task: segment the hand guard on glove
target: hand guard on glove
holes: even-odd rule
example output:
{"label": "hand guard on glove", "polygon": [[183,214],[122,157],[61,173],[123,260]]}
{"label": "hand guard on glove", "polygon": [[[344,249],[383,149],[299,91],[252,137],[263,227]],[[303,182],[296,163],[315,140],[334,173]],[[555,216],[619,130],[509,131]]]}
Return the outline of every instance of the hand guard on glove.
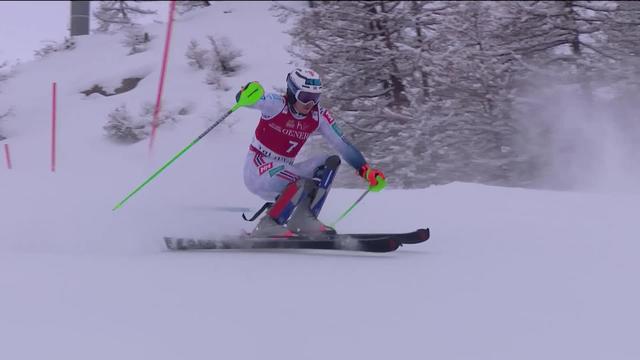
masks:
{"label": "hand guard on glove", "polygon": [[235,97],[236,102],[239,101],[241,93],[243,92],[245,88],[251,84],[253,82],[248,82],[248,83],[241,87],[241,88],[237,93]]}
{"label": "hand guard on glove", "polygon": [[369,190],[374,192],[378,192],[385,188],[387,183],[384,175],[382,171],[378,170],[379,169],[370,168],[368,164],[364,164],[358,172],[359,175],[369,182]]}

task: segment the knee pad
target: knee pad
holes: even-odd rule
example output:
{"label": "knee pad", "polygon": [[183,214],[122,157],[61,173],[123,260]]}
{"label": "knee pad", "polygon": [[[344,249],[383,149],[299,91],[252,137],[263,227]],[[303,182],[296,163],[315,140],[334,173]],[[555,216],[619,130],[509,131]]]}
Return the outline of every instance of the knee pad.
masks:
{"label": "knee pad", "polygon": [[[326,159],[324,164],[320,166],[315,170],[313,178],[317,182],[319,186],[323,184],[327,187],[333,179],[341,163],[340,157],[336,155],[331,155]],[[329,182],[327,185],[327,181]]]}

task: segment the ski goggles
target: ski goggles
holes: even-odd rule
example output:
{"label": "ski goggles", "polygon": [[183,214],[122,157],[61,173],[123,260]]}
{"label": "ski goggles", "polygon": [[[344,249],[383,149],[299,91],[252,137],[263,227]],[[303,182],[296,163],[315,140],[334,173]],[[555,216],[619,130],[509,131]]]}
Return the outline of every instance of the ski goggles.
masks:
{"label": "ski goggles", "polygon": [[319,103],[320,93],[313,93],[305,91],[299,90],[295,92],[295,99],[304,104],[311,102],[315,104]]}

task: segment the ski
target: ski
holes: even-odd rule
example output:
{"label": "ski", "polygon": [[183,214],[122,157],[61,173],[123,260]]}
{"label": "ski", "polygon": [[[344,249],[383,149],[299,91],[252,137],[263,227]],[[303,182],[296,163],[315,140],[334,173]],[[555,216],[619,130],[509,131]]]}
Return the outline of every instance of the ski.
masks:
{"label": "ski", "polygon": [[417,244],[425,241],[430,237],[429,229],[419,229],[412,232],[395,234],[391,233],[373,234],[340,234],[311,236],[303,235],[297,235],[289,237],[254,237],[248,236],[230,237],[215,239],[206,239],[171,237],[164,238],[167,248],[171,250],[212,250],[235,249],[305,249],[358,251],[383,253],[394,251],[404,244]]}

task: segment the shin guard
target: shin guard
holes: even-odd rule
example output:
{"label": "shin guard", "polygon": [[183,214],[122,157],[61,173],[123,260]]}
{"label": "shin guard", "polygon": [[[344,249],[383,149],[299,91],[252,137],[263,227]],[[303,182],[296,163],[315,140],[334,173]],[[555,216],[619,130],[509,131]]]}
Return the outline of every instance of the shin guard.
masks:
{"label": "shin guard", "polygon": [[317,170],[314,179],[317,183],[317,188],[315,192],[312,196],[312,199],[310,205],[310,209],[314,216],[317,218],[323,206],[329,192],[332,183],[336,175],[341,162],[340,157],[336,155],[332,155],[326,160],[324,165]]}
{"label": "shin guard", "polygon": [[267,215],[271,217],[279,224],[282,225],[286,224],[293,211],[303,198],[307,196],[310,190],[308,186],[305,186],[305,179],[299,179],[298,181],[290,183],[286,187],[270,209]]}

